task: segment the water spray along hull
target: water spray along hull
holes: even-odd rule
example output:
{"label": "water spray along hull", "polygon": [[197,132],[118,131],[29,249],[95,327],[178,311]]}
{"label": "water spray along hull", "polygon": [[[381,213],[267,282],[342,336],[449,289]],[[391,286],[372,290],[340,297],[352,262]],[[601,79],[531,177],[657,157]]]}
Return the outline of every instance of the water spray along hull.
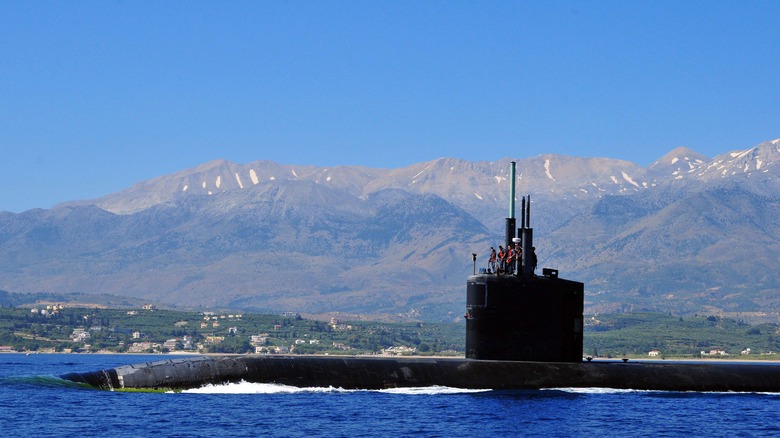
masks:
{"label": "water spray along hull", "polygon": [[602,361],[571,363],[478,360],[469,359],[341,357],[327,356],[211,356],[167,360],[126,366],[92,372],[67,374],[61,378],[109,390],[179,390],[240,381],[289,385],[297,387],[331,387],[349,389],[379,389],[405,387],[443,386],[470,389],[514,390],[523,389],[594,387],[643,390],[742,392],[780,392],[780,366],[771,364],[643,362],[620,362]]}

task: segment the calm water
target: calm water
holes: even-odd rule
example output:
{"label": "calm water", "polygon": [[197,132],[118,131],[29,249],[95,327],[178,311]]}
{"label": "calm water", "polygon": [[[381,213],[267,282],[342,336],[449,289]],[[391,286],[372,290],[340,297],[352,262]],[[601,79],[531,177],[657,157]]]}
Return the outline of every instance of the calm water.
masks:
{"label": "calm water", "polygon": [[322,388],[306,390],[269,385],[239,384],[205,388],[183,393],[117,393],[83,388],[60,380],[53,376],[69,372],[94,370],[159,359],[159,356],[96,355],[34,355],[0,354],[0,430],[11,436],[282,436],[318,436],[341,437],[366,436],[618,436],[780,436],[780,394],[719,393],[715,394],[607,390],[465,391],[448,388],[426,388],[398,391],[346,391]]}

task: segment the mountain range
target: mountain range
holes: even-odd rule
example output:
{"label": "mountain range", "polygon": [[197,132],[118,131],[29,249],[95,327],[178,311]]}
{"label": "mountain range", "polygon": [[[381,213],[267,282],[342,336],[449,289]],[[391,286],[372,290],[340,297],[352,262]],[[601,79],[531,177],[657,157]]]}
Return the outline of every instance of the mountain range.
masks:
{"label": "mountain range", "polygon": [[780,139],[710,158],[686,148],[677,148],[647,167],[616,159],[551,155],[483,162],[444,158],[394,169],[341,166],[325,168],[262,161],[240,164],[219,160],[138,183],[128,189],[93,200],[67,202],[52,208],[0,214],[0,289],[12,292],[103,294],[189,308],[225,308],[252,311],[294,311],[307,314],[339,313],[391,319],[462,320],[465,279],[473,270],[471,253],[477,253],[477,267],[485,267],[489,247],[500,244],[509,207],[509,163],[516,160],[518,197],[530,195],[531,219],[540,267],[559,268],[562,277],[585,282],[587,313],[642,311],[730,315],[750,319],[780,319]]}

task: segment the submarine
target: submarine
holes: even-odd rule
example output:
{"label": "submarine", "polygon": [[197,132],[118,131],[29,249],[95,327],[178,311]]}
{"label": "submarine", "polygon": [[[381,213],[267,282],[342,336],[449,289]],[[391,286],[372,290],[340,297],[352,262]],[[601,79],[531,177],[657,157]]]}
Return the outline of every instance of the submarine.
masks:
{"label": "submarine", "polygon": [[278,384],[299,387],[326,387],[375,390],[392,388],[440,386],[468,389],[514,390],[568,388],[605,388],[637,390],[724,392],[780,392],[780,365],[761,363],[714,363],[662,361],[594,360],[583,358],[583,329],[584,283],[560,278],[556,269],[544,268],[537,277],[533,247],[533,230],[530,225],[530,196],[522,198],[520,228],[515,217],[515,197],[516,163],[511,162],[510,205],[504,241],[507,248],[517,248],[520,255],[514,263],[497,269],[476,269],[476,254],[472,254],[475,268],[466,285],[466,322],[465,358],[262,355],[195,356],[121,366],[110,369],[64,374],[61,378],[96,388],[115,391],[182,390],[208,385],[242,382]]}

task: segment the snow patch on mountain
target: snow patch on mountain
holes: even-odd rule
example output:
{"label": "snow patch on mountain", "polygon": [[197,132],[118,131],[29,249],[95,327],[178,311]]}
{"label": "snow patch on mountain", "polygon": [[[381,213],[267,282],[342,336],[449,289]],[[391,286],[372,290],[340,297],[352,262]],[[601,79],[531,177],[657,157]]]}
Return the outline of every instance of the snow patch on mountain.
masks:
{"label": "snow patch on mountain", "polygon": [[621,172],[623,179],[629,183],[637,187],[638,188],[641,186],[633,180],[626,172]]}
{"label": "snow patch on mountain", "polygon": [[425,172],[430,169],[430,166],[426,166],[419,172],[413,176],[412,177],[412,183],[414,183],[416,179],[417,178],[423,174]]}
{"label": "snow patch on mountain", "polygon": [[554,177],[552,175],[550,171],[550,160],[548,159],[546,159],[544,164],[545,172],[546,176],[553,181],[556,181]]}

